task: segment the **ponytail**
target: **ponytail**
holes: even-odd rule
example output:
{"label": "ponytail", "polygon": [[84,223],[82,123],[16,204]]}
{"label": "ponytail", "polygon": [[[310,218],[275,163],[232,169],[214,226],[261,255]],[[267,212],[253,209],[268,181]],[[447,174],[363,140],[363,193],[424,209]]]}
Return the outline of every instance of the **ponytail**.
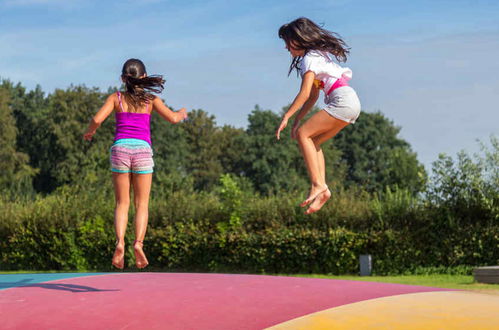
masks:
{"label": "ponytail", "polygon": [[136,78],[132,76],[128,75],[124,75],[122,78],[125,85],[126,92],[131,104],[135,107],[148,102],[154,100],[155,96],[150,93],[161,93],[163,90],[165,81],[162,76],[158,75],[147,76],[142,78]]}
{"label": "ponytail", "polygon": [[155,96],[150,93],[161,93],[163,90],[165,81],[161,75],[155,75],[147,76],[145,66],[142,61],[135,59],[129,59],[124,63],[121,76],[125,86],[126,98],[133,108],[139,107],[145,103],[154,100]]}

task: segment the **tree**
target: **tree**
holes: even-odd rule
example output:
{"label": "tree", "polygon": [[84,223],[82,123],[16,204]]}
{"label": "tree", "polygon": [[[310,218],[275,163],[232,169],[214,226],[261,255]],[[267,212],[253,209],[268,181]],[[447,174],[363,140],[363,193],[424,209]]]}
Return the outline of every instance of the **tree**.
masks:
{"label": "tree", "polygon": [[414,193],[424,190],[427,175],[422,164],[418,162],[416,153],[411,150],[409,143],[398,137],[401,128],[396,126],[381,113],[376,113],[362,113],[355,125],[348,126],[333,139],[333,147],[341,151],[343,160],[347,166],[345,182],[346,186],[355,185],[360,185],[369,191],[384,191],[388,187],[395,187],[404,188]]}
{"label": "tree", "polygon": [[219,142],[218,128],[216,126],[215,117],[200,109],[189,112],[189,118],[181,125],[185,132],[189,151],[186,158],[186,169],[189,174],[193,176],[194,184],[195,189],[202,190],[208,190],[217,184],[220,177],[223,173],[223,168],[219,158],[221,151],[221,146]]}
{"label": "tree", "polygon": [[[257,190],[264,194],[275,193],[282,191],[306,191],[310,185],[309,179],[305,164],[296,141],[290,138],[291,123],[281,134],[281,139],[277,140],[275,136],[276,129],[282,118],[270,110],[262,110],[258,105],[255,108],[248,117],[249,124],[245,134],[239,137],[242,141],[239,144],[244,152],[240,154],[240,164],[242,174],[250,179]],[[329,147],[330,141],[321,145],[326,159],[326,180],[328,184],[341,182],[344,173],[343,166],[339,162],[339,152]]]}
{"label": "tree", "polygon": [[[497,214],[499,195],[499,138],[491,136],[491,151],[486,145],[482,144],[482,150],[484,157],[476,153],[473,157],[462,151],[457,154],[456,160],[445,154],[440,154],[439,159],[432,164],[432,175],[427,194],[428,200],[437,205],[445,205],[455,209],[469,209],[476,206],[484,208],[496,209],[495,214]],[[465,212],[459,210],[458,214],[464,214]],[[477,219],[482,219],[476,212]]]}
{"label": "tree", "polygon": [[185,130],[181,124],[171,124],[160,117],[157,113],[153,112],[151,119],[151,133],[152,145],[154,153],[154,188],[152,192],[161,194],[179,190],[191,190],[193,183],[187,172],[187,157],[189,153],[189,147]]}
{"label": "tree", "polygon": [[18,150],[28,155],[30,166],[37,169],[37,173],[33,178],[32,185],[36,191],[44,191],[43,187],[49,184],[44,168],[40,169],[42,165],[44,150],[43,152],[44,143],[49,133],[43,123],[48,115],[48,101],[39,85],[33,90],[27,93],[24,87],[19,84],[14,85],[10,81],[4,80],[1,86],[9,92],[10,96],[10,103],[16,122],[16,126],[18,131],[17,138],[17,146]]}
{"label": "tree", "polygon": [[0,167],[2,170],[0,174],[0,190],[7,191],[16,194],[24,194],[32,191],[31,178],[37,172],[29,164],[29,158],[27,154],[17,151],[16,147],[17,129],[15,125],[15,120],[10,105],[10,96],[8,90],[0,87],[0,139],[2,142],[2,146],[0,149]]}
{"label": "tree", "polygon": [[44,192],[49,192],[64,184],[81,185],[89,183],[96,185],[108,180],[109,164],[109,157],[108,150],[113,141],[114,121],[114,116],[109,117],[100,128],[91,142],[83,141],[82,135],[89,121],[103,103],[106,96],[96,88],[90,89],[83,86],[72,86],[65,90],[57,90],[47,97],[47,109],[37,121],[39,139],[36,144],[38,163],[41,171],[36,183],[37,190]]}
{"label": "tree", "polygon": [[[275,137],[275,131],[280,121],[280,117],[276,114],[269,110],[263,111],[257,105],[248,117],[249,124],[243,141],[241,141],[242,149],[240,153],[242,174],[251,180],[256,190],[265,194],[272,193],[276,193],[282,190],[299,190],[306,189],[307,185],[307,177],[306,170],[295,142],[289,138],[285,138],[277,141]],[[289,137],[289,127],[282,134],[287,137]]]}

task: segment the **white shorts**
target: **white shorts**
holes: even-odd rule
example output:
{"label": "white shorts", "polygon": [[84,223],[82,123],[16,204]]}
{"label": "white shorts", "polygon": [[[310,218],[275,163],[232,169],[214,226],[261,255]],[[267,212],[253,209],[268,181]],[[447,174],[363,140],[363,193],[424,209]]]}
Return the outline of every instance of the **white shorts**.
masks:
{"label": "white shorts", "polygon": [[361,110],[361,106],[360,101],[354,89],[349,86],[343,86],[333,90],[330,94],[325,96],[325,100],[326,106],[324,109],[327,113],[336,118],[344,121],[350,123],[355,123],[355,122],[359,115]]}

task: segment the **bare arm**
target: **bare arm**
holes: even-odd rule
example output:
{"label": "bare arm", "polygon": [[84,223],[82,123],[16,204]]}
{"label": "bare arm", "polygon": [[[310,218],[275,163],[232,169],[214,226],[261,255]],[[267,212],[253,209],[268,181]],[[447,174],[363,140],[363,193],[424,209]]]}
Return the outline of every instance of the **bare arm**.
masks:
{"label": "bare arm", "polygon": [[302,107],[301,109],[295,118],[295,122],[299,122],[312,108],[316,103],[319,97],[320,91],[319,89],[314,86],[312,86],[309,97]]}
{"label": "bare arm", "polygon": [[302,78],[302,82],[300,90],[290,107],[284,116],[278,129],[276,133],[277,139],[280,139],[280,133],[287,125],[288,120],[301,108],[302,108],[309,99],[312,93],[313,82],[315,78],[315,73],[311,71],[307,71]]}
{"label": "bare arm", "polygon": [[187,112],[185,108],[180,109],[177,113],[168,108],[159,97],[156,97],[153,102],[153,109],[157,111],[162,118],[163,116],[163,118],[171,123],[177,123],[187,118]]}
{"label": "bare arm", "polygon": [[89,125],[84,135],[84,140],[90,141],[97,130],[105,119],[111,114],[114,109],[116,94],[112,93],[107,99],[104,104],[91,120]]}
{"label": "bare arm", "polygon": [[320,90],[314,86],[313,86],[308,100],[305,103],[302,108],[298,113],[295,118],[291,134],[291,138],[294,139],[297,137],[297,134],[300,122],[312,108],[316,103],[320,93]]}

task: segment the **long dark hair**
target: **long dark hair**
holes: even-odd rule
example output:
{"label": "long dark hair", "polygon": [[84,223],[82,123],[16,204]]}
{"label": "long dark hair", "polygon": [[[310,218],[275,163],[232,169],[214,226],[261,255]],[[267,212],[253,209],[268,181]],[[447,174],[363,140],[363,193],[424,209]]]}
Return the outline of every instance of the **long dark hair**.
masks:
{"label": "long dark hair", "polygon": [[147,102],[154,100],[155,96],[150,93],[161,93],[164,88],[165,81],[161,75],[155,75],[147,76],[146,68],[142,61],[133,58],[127,60],[123,65],[121,77],[125,85],[125,97],[134,110]]}
{"label": "long dark hair", "polygon": [[[349,52],[349,48],[347,45],[338,34],[324,29],[309,19],[304,17],[300,17],[287,24],[282,25],[278,32],[279,38],[284,40],[288,47],[292,46],[294,48],[305,50],[305,55],[308,51],[313,50],[325,51],[334,55],[339,62],[346,62]],[[302,58],[301,56],[296,56],[293,60],[290,66],[288,76],[293,69],[299,70],[299,65]]]}

